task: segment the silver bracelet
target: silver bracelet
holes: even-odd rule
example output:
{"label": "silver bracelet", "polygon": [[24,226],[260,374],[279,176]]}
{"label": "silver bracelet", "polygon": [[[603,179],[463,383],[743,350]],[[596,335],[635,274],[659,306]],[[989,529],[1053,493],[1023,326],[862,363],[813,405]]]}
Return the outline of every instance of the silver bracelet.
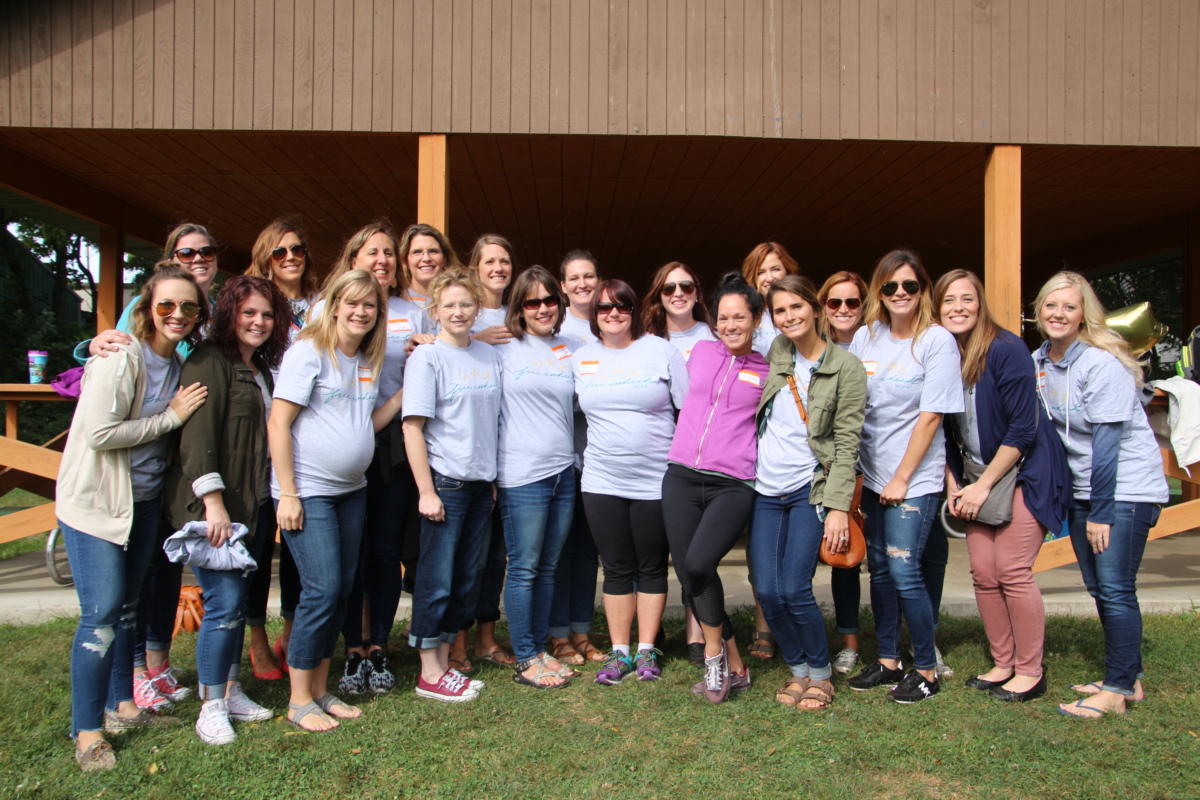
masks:
{"label": "silver bracelet", "polygon": [[280,491],[279,494],[282,497],[289,497],[299,499],[302,497],[298,494],[288,493]]}

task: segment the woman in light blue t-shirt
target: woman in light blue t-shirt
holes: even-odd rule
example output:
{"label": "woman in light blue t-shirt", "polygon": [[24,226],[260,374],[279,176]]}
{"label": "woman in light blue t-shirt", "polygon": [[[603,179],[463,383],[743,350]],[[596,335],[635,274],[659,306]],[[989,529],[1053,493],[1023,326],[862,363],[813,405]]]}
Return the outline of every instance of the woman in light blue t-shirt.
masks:
{"label": "woman in light blue t-shirt", "polygon": [[1095,600],[1105,639],[1105,674],[1103,679],[1071,687],[1088,698],[1058,706],[1061,714],[1094,720],[1108,713],[1124,713],[1127,702],[1143,700],[1142,621],[1136,590],[1136,578],[1150,529],[1157,524],[1162,505],[1170,498],[1157,443],[1139,399],[1141,368],[1120,336],[1106,325],[1103,307],[1085,278],[1074,272],[1059,272],[1042,287],[1034,304],[1038,328],[1047,341],[1034,353],[1038,392],[1065,446],[1073,484],[1073,500],[1067,512],[1071,541],[1086,587]]}
{"label": "woman in light blue t-shirt", "polygon": [[[932,697],[940,688],[934,639],[935,614],[921,564],[944,490],[945,455],[942,416],[963,410],[959,352],[953,335],[933,322],[931,282],[916,253],[896,249],[881,258],[874,271],[866,299],[865,324],[856,334],[850,351],[863,362],[869,383],[859,459],[865,478],[861,510],[865,513],[872,606],[879,643],[879,658],[847,682],[857,692],[896,683],[888,698],[904,705]],[[907,622],[914,654],[914,668],[905,673],[900,660],[901,617]]]}

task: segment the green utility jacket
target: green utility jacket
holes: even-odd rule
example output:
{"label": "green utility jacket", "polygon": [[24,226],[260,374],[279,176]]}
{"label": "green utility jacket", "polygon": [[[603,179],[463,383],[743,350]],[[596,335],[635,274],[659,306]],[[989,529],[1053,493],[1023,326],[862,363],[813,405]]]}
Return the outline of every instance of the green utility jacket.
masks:
{"label": "green utility jacket", "polygon": [[[863,365],[856,357],[834,343],[828,343],[824,355],[808,384],[808,445],[822,468],[814,475],[809,503],[823,505],[827,508],[849,511],[855,488],[855,475],[866,402],[867,380]],[[786,379],[793,374],[795,347],[788,338],[780,334],[774,341],[768,354],[769,371],[756,416],[759,433],[763,431],[773,402],[795,402]]]}
{"label": "green utility jacket", "polygon": [[[262,493],[269,467],[265,406],[261,391],[253,373],[243,362],[230,360],[213,341],[205,341],[196,347],[184,364],[180,384],[185,387],[197,382],[208,388],[207,398],[182,428],[179,435],[179,446],[166,473],[163,497],[166,521],[178,531],[187,522],[205,520],[205,505],[192,489],[195,480],[217,473],[224,486],[222,497],[231,522],[245,524],[249,530],[248,540],[253,538],[260,504],[267,499]],[[262,369],[268,388],[273,391],[273,382],[269,371]]]}

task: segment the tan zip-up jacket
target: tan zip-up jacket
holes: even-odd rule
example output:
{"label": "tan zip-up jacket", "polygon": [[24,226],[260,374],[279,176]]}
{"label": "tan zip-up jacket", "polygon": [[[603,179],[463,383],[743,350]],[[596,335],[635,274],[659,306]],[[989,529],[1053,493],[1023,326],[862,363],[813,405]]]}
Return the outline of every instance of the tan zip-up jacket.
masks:
{"label": "tan zip-up jacket", "polygon": [[81,385],[81,393],[71,426],[57,480],[56,514],[59,520],[79,531],[122,546],[127,543],[131,529],[134,503],[129,459],[131,447],[151,441],[180,427],[183,423],[173,409],[145,418],[138,418],[146,389],[147,377],[139,339],[106,357],[93,357],[87,362]]}

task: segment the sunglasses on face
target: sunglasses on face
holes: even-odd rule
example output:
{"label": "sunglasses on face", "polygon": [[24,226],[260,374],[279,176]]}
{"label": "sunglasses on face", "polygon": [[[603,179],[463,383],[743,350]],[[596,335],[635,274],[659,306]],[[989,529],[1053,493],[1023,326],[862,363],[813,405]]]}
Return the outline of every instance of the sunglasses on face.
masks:
{"label": "sunglasses on face", "polygon": [[[856,310],[860,308],[862,304],[862,300],[858,298],[831,298],[826,299],[826,307],[831,311],[836,311],[840,309],[843,304],[850,310]],[[893,294],[895,290],[893,287]]]}
{"label": "sunglasses on face", "polygon": [[270,254],[273,261],[283,261],[287,256],[289,249],[292,255],[302,259],[306,253],[306,246],[302,243],[293,245],[290,248],[282,246],[273,249]]}
{"label": "sunglasses on face", "polygon": [[189,262],[199,258],[204,261],[210,261],[214,259],[216,255],[216,248],[210,245],[199,248],[183,248],[175,249],[173,256],[181,261]]}
{"label": "sunglasses on face", "polygon": [[695,283],[691,281],[683,281],[678,283],[670,282],[663,285],[661,292],[662,296],[670,296],[674,294],[677,287],[686,295],[690,295],[694,293],[695,289]]}
{"label": "sunglasses on face", "polygon": [[530,298],[523,301],[522,306],[525,310],[532,311],[537,311],[543,304],[549,308],[555,308],[559,306],[559,301],[557,297],[553,295],[549,295],[541,298]]}
{"label": "sunglasses on face", "polygon": [[200,312],[200,306],[196,303],[187,301],[180,303],[168,300],[157,302],[154,309],[159,317],[169,317],[178,307],[183,316],[187,319],[191,320],[197,318]]}
{"label": "sunglasses on face", "polygon": [[883,283],[881,287],[881,291],[884,296],[889,297],[894,296],[901,286],[908,295],[917,295],[921,290],[921,285],[919,281],[915,280],[905,280],[901,282],[891,281]]}
{"label": "sunglasses on face", "polygon": [[599,302],[596,307],[599,316],[610,314],[614,309],[621,315],[628,315],[632,314],[633,308],[632,304],[627,302]]}

